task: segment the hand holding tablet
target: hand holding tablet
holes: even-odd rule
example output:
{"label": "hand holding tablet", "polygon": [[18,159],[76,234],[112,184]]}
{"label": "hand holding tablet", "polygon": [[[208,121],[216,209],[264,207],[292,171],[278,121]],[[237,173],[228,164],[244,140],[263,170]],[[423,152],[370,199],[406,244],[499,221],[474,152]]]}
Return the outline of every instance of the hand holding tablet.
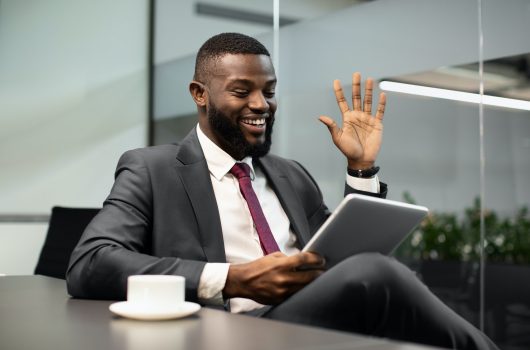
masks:
{"label": "hand holding tablet", "polygon": [[426,207],[373,197],[356,194],[351,194],[346,196],[333,213],[315,234],[302,250],[318,253],[326,259],[326,268],[331,267],[347,257],[364,252],[378,252],[386,255],[391,253],[423,219],[429,211]]}

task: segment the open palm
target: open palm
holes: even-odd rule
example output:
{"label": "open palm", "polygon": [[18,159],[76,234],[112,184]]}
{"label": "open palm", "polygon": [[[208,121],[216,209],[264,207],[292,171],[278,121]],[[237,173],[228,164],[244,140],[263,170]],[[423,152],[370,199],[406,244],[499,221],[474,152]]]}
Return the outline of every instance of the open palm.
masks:
{"label": "open palm", "polygon": [[327,126],[331,134],[333,142],[348,159],[348,166],[353,169],[364,169],[372,167],[376,159],[380,149],[382,141],[383,126],[382,122],[386,103],[386,97],[384,93],[380,93],[379,101],[375,116],[372,115],[372,103],[373,81],[370,77],[366,80],[364,103],[361,104],[361,95],[360,90],[361,76],[359,72],[353,73],[352,96],[352,103],[353,109],[350,109],[344,95],[340,81],[334,80],[334,90],[338,105],[342,115],[342,127],[339,127],[333,119],[327,116],[320,116],[319,120]]}

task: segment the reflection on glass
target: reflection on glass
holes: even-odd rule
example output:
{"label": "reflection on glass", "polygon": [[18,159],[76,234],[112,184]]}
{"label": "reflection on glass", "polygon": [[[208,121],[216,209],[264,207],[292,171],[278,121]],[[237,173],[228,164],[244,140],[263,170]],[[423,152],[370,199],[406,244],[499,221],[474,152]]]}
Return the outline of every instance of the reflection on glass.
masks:
{"label": "reflection on glass", "polygon": [[454,67],[443,67],[430,71],[405,75],[395,78],[390,81],[384,81],[379,84],[383,90],[458,101],[476,103],[483,103],[487,106],[501,107],[525,110],[530,110],[530,85],[528,81],[529,61],[527,54],[492,60],[484,62],[484,97],[480,96],[478,89],[480,82],[477,64],[471,64]]}
{"label": "reflection on glass", "polygon": [[[485,331],[497,341],[502,349],[530,349],[530,281],[527,277],[530,273],[530,215],[528,209],[530,205],[530,187],[528,183],[530,176],[530,112],[527,111],[485,107],[484,116],[485,162],[485,196],[484,200],[485,238],[484,293]],[[530,55],[526,54],[500,58],[489,64],[485,64],[485,72],[489,65],[489,71],[507,78],[503,86],[492,88],[485,80],[485,90],[502,96],[530,101]],[[530,16],[530,8],[526,5],[518,8],[518,19],[528,23]],[[492,44],[485,37],[485,48]],[[511,40],[520,37],[514,33]]]}
{"label": "reflection on glass", "polygon": [[[484,106],[485,117],[486,197],[484,217],[485,233],[484,249],[486,256],[484,287],[485,303],[485,330],[498,344],[523,349],[530,345],[530,285],[526,278],[530,270],[530,196],[527,181],[530,176],[530,113],[524,109],[504,108]],[[479,282],[481,197],[477,191],[475,199],[459,210],[435,210],[397,251],[396,256],[409,263],[419,265],[425,282],[445,301],[460,313],[467,314],[469,319],[477,324],[479,305]],[[516,99],[520,101],[530,101],[529,54],[523,54],[484,62],[484,93],[488,95]],[[445,67],[429,71],[394,77],[387,80],[454,91],[477,93],[478,87],[477,63],[454,67]],[[406,192],[405,201],[414,202],[414,195]],[[467,132],[474,132],[472,128]]]}

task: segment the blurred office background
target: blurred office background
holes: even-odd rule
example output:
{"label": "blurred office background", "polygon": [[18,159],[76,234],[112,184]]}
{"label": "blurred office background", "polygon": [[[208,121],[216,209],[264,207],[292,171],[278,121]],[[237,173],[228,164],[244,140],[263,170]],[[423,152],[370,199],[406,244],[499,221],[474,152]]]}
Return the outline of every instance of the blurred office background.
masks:
{"label": "blurred office background", "polygon": [[376,79],[478,94],[482,82],[485,94],[524,101],[517,109],[387,91],[384,144],[379,158],[380,178],[390,185],[389,199],[414,202],[430,207],[431,215],[394,254],[414,269],[442,299],[498,342],[502,349],[527,349],[530,345],[530,216],[525,208],[530,207],[530,38],[530,2],[523,0],[371,0],[256,0],[243,2],[235,0],[74,0],[0,0],[0,274],[32,274],[46,233],[50,210],[55,205],[75,207],[99,207],[111,188],[116,161],[126,149],[180,140],[196,124],[195,107],[186,88],[192,76],[195,54],[204,40],[219,32],[236,31],[257,37],[270,49],[277,70],[279,107],[273,142],[273,152],[302,162],[317,180],[331,209],[342,199],[346,163],[331,142],[327,129],[316,120],[321,113],[340,119],[332,88],[333,79],[341,79],[349,95],[353,70]]}

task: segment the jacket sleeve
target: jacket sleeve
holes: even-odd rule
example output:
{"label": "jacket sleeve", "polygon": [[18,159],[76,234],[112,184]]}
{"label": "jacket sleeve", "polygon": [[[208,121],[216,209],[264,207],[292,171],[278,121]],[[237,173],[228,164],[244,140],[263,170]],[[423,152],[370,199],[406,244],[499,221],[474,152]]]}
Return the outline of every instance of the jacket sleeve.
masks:
{"label": "jacket sleeve", "polygon": [[197,290],[201,273],[205,265],[204,261],[187,260],[176,257],[156,257],[151,255],[153,215],[153,191],[148,169],[140,153],[136,151],[128,151],[120,158],[115,175],[115,183],[101,210],[87,227],[71,256],[66,278],[68,292],[74,297],[119,300],[126,299],[127,276],[139,274],[156,274],[181,275],[186,278],[186,300],[197,301]]}
{"label": "jacket sleeve", "polygon": [[358,194],[382,198],[386,198],[388,190],[388,187],[386,183],[380,182],[380,192],[378,193],[356,190],[355,188],[351,187],[346,183],[345,185],[344,196],[351,194],[357,193]]}
{"label": "jacket sleeve", "polygon": [[370,192],[358,190],[352,187],[346,182],[344,186],[344,196],[345,196],[352,193],[356,193],[361,194],[367,196],[383,198],[386,198],[386,196],[388,192],[388,188],[387,184],[383,182],[379,182],[379,193]]}

